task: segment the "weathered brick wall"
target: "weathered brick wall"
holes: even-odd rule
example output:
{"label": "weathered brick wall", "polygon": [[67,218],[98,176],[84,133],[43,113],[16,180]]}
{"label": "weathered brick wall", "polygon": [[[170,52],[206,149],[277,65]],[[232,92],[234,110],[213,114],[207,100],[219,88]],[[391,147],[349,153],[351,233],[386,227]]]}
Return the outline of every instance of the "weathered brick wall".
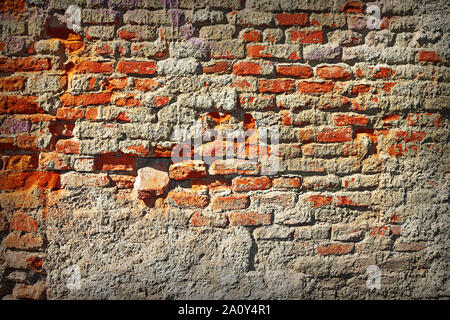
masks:
{"label": "weathered brick wall", "polygon": [[[0,219],[0,297],[10,298],[143,298],[147,299],[178,298],[436,298],[449,296],[448,267],[449,205],[448,119],[449,97],[449,7],[447,1],[389,0],[376,2],[309,0],[28,0],[8,0],[0,2],[0,147]],[[244,154],[255,147],[247,143],[234,160],[223,160],[221,139],[183,148],[185,162],[173,163],[170,151],[186,143],[172,133],[179,128],[191,129],[197,120],[204,130],[261,130],[267,127],[279,130],[279,144],[259,145],[257,162]],[[63,16],[70,4],[81,8],[81,29],[69,25]],[[381,271],[381,286],[369,288],[367,267],[374,265]],[[382,9],[379,25],[366,10],[373,3]],[[197,160],[212,151],[216,161]],[[279,168],[266,170],[277,158]]]}

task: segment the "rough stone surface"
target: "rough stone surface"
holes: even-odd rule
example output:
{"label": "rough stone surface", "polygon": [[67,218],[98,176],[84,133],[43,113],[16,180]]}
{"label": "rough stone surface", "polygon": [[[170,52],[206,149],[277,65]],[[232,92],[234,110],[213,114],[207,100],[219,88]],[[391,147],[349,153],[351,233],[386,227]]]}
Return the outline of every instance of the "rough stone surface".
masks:
{"label": "rough stone surface", "polygon": [[[450,299],[449,269],[449,104],[449,1],[392,0],[379,2],[336,0],[182,0],[178,1],[10,0],[0,3],[0,299]],[[81,8],[81,29],[68,29],[62,14],[73,3]],[[381,268],[381,286],[370,289],[367,285],[371,265]],[[372,21],[366,11],[370,4],[381,5],[381,21]]]}

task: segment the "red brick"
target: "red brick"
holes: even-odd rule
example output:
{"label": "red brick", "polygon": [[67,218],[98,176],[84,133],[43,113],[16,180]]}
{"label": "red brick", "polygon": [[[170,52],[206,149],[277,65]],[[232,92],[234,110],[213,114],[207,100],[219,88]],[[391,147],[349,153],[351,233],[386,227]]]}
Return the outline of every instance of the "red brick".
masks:
{"label": "red brick", "polygon": [[18,91],[23,89],[25,80],[24,78],[20,76],[15,76],[17,77],[0,78],[0,92],[5,92]]}
{"label": "red brick", "polygon": [[191,188],[197,190],[208,190],[210,194],[213,193],[225,191],[231,191],[231,187],[232,183],[230,179],[226,179],[223,177],[203,177],[201,178],[193,178],[191,181]]}
{"label": "red brick", "polygon": [[170,180],[169,176],[167,172],[167,167],[162,163],[157,163],[152,166],[142,168],[138,170],[138,175],[134,187],[138,194],[138,198],[143,199],[157,195],[163,195],[168,189],[170,184]]}
{"label": "red brick", "polygon": [[22,188],[26,185],[25,184],[27,177],[31,174],[28,172],[18,172],[8,173],[2,172],[4,173],[0,173],[0,190],[12,190]]}
{"label": "red brick", "polygon": [[252,62],[239,62],[233,65],[233,74],[238,75],[260,75],[262,71],[262,67],[260,64]]}
{"label": "red brick", "polygon": [[98,105],[107,104],[111,102],[111,93],[96,93],[88,94],[74,95],[66,93],[59,98],[64,106],[79,106]]}
{"label": "red brick", "polygon": [[356,95],[360,94],[361,93],[368,93],[370,91],[371,87],[370,85],[357,85],[352,88],[352,93]]}
{"label": "red brick", "polygon": [[332,197],[323,196],[319,195],[312,195],[314,196],[310,196],[307,201],[311,202],[313,203],[313,207],[317,208],[318,207],[326,206],[330,204],[332,204],[331,203],[333,199]]}
{"label": "red brick", "polygon": [[162,84],[153,79],[135,79],[134,82],[134,87],[136,90],[145,91],[154,91],[159,88],[162,87]]}
{"label": "red brick", "polygon": [[114,63],[112,62],[101,62],[85,60],[78,63],[75,67],[75,71],[79,73],[112,73],[114,70]]}
{"label": "red brick", "polygon": [[10,222],[9,225],[10,230],[18,231],[31,232],[37,232],[38,228],[38,224],[35,219],[34,219],[28,215],[23,213],[15,213]]}
{"label": "red brick", "polygon": [[0,11],[4,12],[8,12],[12,13],[17,12],[23,12],[25,9],[26,5],[26,1],[24,0],[5,0],[0,3]]}
{"label": "red brick", "polygon": [[3,73],[25,72],[34,71],[42,71],[51,69],[51,60],[46,58],[39,58],[39,59],[31,57],[21,57],[16,59],[10,58],[0,58],[0,72]]}
{"label": "red brick", "polygon": [[117,156],[99,156],[96,161],[96,166],[97,170],[104,171],[130,171],[134,170],[134,166],[135,160],[133,157]]}
{"label": "red brick", "polygon": [[137,38],[137,33],[135,32],[129,32],[125,30],[119,30],[118,33],[119,38],[126,40],[129,40]]}
{"label": "red brick", "polygon": [[272,184],[274,188],[285,189],[295,189],[301,187],[302,182],[301,178],[295,177],[292,178],[288,177],[281,177],[273,180]]}
{"label": "red brick", "polygon": [[13,114],[25,114],[44,113],[45,111],[41,109],[35,101],[38,97],[30,96],[27,97],[23,96],[0,96],[0,114],[6,113]]}
{"label": "red brick", "polygon": [[112,185],[120,189],[132,189],[135,181],[136,177],[128,175],[124,175],[110,174],[109,176],[112,182]]}
{"label": "red brick", "polygon": [[293,80],[271,79],[267,80],[260,80],[259,83],[259,89],[261,93],[269,92],[270,93],[277,93],[292,92],[295,88],[295,81]]}
{"label": "red brick", "polygon": [[342,9],[345,13],[363,13],[363,8],[362,4],[358,1],[348,1]]}
{"label": "red brick", "polygon": [[63,174],[61,178],[61,183],[64,188],[70,188],[93,187],[108,187],[110,184],[110,179],[108,175],[104,174],[91,174],[72,172]]}
{"label": "red brick", "polygon": [[306,30],[302,31],[298,30],[290,30],[291,37],[292,41],[302,43],[322,43],[323,41],[323,31],[321,30]]}
{"label": "red brick", "polygon": [[392,89],[396,84],[397,86],[397,83],[384,83],[382,90],[383,89],[386,93],[390,93]]}
{"label": "red brick", "polygon": [[171,98],[168,96],[161,96],[157,95],[159,96],[154,96],[154,103],[155,107],[161,107],[166,105],[170,102]]}
{"label": "red brick", "polygon": [[218,214],[214,213],[204,212],[195,212],[191,217],[189,220],[189,224],[194,227],[222,227],[220,228],[226,227],[228,221],[225,215]]}
{"label": "red brick", "polygon": [[277,20],[280,25],[290,26],[291,25],[298,25],[303,26],[308,24],[308,14],[304,13],[281,13],[275,15],[275,19]]}
{"label": "red brick", "polygon": [[332,82],[325,82],[321,83],[313,82],[300,82],[298,85],[298,91],[302,93],[309,94],[323,94],[328,92],[332,92],[334,88],[334,83]]}
{"label": "red brick", "polygon": [[430,62],[437,63],[443,61],[435,51],[425,51],[421,50],[423,51],[419,51],[419,62]]}
{"label": "red brick", "polygon": [[168,193],[167,199],[172,203],[180,207],[191,208],[204,208],[208,206],[209,202],[209,196],[201,194],[193,190],[185,189],[181,189],[179,190],[173,190]]}
{"label": "red brick", "polygon": [[10,137],[11,138],[0,138],[0,152],[6,151],[8,150],[12,151],[16,151],[17,149],[17,148],[14,144],[14,138]]}
{"label": "red brick", "polygon": [[59,174],[48,172],[13,172],[11,173],[6,173],[0,174],[0,190],[28,189],[33,187],[37,187],[40,189],[52,189],[50,190],[58,189],[60,185],[60,181]]}
{"label": "red brick", "polygon": [[231,227],[232,226],[254,226],[269,225],[271,224],[272,216],[271,214],[263,214],[252,212],[231,212],[229,215],[229,219]]}
{"label": "red brick", "polygon": [[117,65],[117,71],[122,73],[131,74],[146,74],[151,75],[155,74],[156,70],[155,62],[151,61],[152,62],[144,61],[119,61]]}
{"label": "red brick", "polygon": [[73,108],[61,107],[62,108],[58,108],[56,116],[57,119],[61,120],[72,121],[76,121],[77,119],[81,119],[83,116],[84,110],[82,109]]}
{"label": "red brick", "polygon": [[42,152],[40,153],[39,162],[39,166],[43,169],[51,171],[52,170],[66,170],[70,169],[70,167],[66,162],[63,157],[59,154],[54,152],[44,153],[46,152]]}
{"label": "red brick", "polygon": [[104,42],[101,46],[97,45],[93,48],[96,48],[94,49],[97,54],[102,56],[105,55],[111,55],[114,53],[114,49],[109,45],[105,43]]}
{"label": "red brick", "polygon": [[[59,122],[52,122],[49,126],[49,130],[51,134],[57,137],[73,137],[73,130],[75,126],[75,124],[71,122],[63,122],[57,121]],[[87,109],[86,111],[86,119],[87,117]]]}
{"label": "red brick", "polygon": [[390,234],[390,230],[389,226],[377,226],[375,227],[371,227],[370,230],[369,235],[372,236],[389,236]]}
{"label": "red brick", "polygon": [[9,248],[24,250],[33,250],[41,248],[43,245],[43,241],[42,237],[38,234],[27,233],[23,235],[19,235],[16,233],[11,233],[5,238],[4,242],[5,246]]}
{"label": "red brick", "polygon": [[361,203],[357,202],[353,199],[351,197],[343,196],[337,196],[336,199],[337,199],[336,206],[341,207],[368,207],[369,205],[369,203]]}
{"label": "red brick", "polygon": [[236,178],[232,181],[233,191],[238,192],[246,191],[263,190],[270,189],[272,186],[271,179],[265,176],[261,176],[263,177],[244,177]]}
{"label": "red brick", "polygon": [[257,30],[249,30],[245,32],[243,32],[242,37],[246,42],[260,42],[261,40],[261,32]]}
{"label": "red brick", "polygon": [[232,159],[222,160],[220,159],[215,161],[210,165],[209,170],[209,175],[228,175],[232,174],[251,175],[257,175],[260,171],[260,166],[256,163],[252,162],[248,160],[238,159]]}
{"label": "red brick", "polygon": [[426,242],[422,241],[417,241],[407,242],[403,241],[399,242],[399,241],[395,243],[395,248],[394,246],[395,251],[404,252],[411,252],[420,251],[426,248]]}
{"label": "red brick", "polygon": [[98,108],[93,107],[91,108],[86,108],[85,115],[85,119],[92,120],[96,120],[98,116]]}
{"label": "red brick", "polygon": [[248,57],[257,58],[270,58],[273,56],[269,53],[262,53],[262,51],[266,50],[268,46],[264,45],[247,45],[247,55]]}
{"label": "red brick", "polygon": [[347,126],[351,125],[358,126],[365,126],[369,123],[369,119],[365,116],[359,116],[353,115],[355,116],[345,115],[337,115],[335,116],[334,117],[334,122],[336,126]]}
{"label": "red brick", "polygon": [[330,244],[322,246],[318,246],[317,250],[318,254],[323,255],[342,255],[347,254],[352,252],[354,248],[354,244],[352,243],[332,243],[334,244]]}
{"label": "red brick", "polygon": [[374,75],[375,78],[380,79],[385,79],[390,78],[392,74],[392,70],[389,68],[384,67],[380,67],[378,72]]}
{"label": "red brick", "polygon": [[245,209],[249,206],[250,202],[249,197],[245,195],[233,195],[229,196],[224,196],[216,197],[212,198],[211,203],[212,210],[215,211],[220,212],[225,211]]}
{"label": "red brick", "polygon": [[39,148],[36,144],[38,137],[33,135],[23,134],[24,135],[19,135],[17,138],[17,147],[24,150],[30,150],[35,151],[39,150]]}
{"label": "red brick", "polygon": [[338,66],[324,66],[322,67],[318,67],[316,71],[317,75],[318,76],[323,79],[340,80],[346,80],[351,78],[351,77],[350,73],[343,68]]}
{"label": "red brick", "polygon": [[56,144],[56,150],[58,153],[71,154],[78,154],[79,152],[80,141],[69,140],[58,140]]}
{"label": "red brick", "polygon": [[353,132],[351,128],[344,128],[340,129],[324,129],[317,134],[317,141],[320,142],[343,142],[352,140],[352,138]]}
{"label": "red brick", "polygon": [[214,64],[206,66],[203,67],[203,73],[210,74],[221,74],[228,73],[230,70],[230,66],[231,66],[229,61],[218,61],[214,63]]}
{"label": "red brick", "polygon": [[135,95],[133,94],[126,94],[126,95],[118,97],[117,98],[114,102],[116,105],[121,106],[140,106],[141,104],[141,102],[139,100],[135,99]]}
{"label": "red brick", "polygon": [[199,160],[188,160],[172,164],[169,169],[169,174],[170,178],[178,181],[183,180],[194,178],[198,178],[206,176],[206,166],[204,162]]}
{"label": "red brick", "polygon": [[279,65],[277,66],[276,67],[276,71],[277,75],[282,76],[290,77],[305,78],[309,78],[313,77],[313,71],[310,67],[306,66],[298,65]]}

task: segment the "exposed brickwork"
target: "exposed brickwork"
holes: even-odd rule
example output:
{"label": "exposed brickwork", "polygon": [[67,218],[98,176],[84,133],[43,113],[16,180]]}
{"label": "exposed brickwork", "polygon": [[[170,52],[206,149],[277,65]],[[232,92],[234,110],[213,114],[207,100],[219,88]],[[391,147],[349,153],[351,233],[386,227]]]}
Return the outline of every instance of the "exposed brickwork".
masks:
{"label": "exposed brickwork", "polygon": [[[395,299],[448,298],[448,182],[450,174],[449,153],[448,26],[448,1],[432,0],[423,5],[414,0],[386,1],[379,26],[372,27],[366,11],[369,1],[219,0],[62,1],[5,1],[0,6],[0,299],[153,299],[210,298],[301,299]],[[70,4],[81,4],[81,30],[68,29],[60,15]],[[68,264],[81,268],[82,290],[69,290],[66,285]],[[382,270],[381,289],[368,290],[366,269],[375,264]],[[279,129],[278,144],[251,144],[264,128]],[[201,123],[201,145],[190,145],[176,129],[195,132],[194,123]],[[246,130],[244,138],[225,142],[219,132]],[[224,158],[231,149],[238,157]]]}

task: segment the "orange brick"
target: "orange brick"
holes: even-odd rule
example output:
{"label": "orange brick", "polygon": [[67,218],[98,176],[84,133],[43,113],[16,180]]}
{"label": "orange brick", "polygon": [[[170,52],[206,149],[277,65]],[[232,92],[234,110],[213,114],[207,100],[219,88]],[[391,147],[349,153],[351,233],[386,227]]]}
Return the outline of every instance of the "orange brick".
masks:
{"label": "orange brick", "polygon": [[191,208],[204,208],[208,206],[209,202],[209,196],[201,194],[195,191],[187,189],[188,190],[174,190],[170,191],[167,197],[168,201],[180,207]]}
{"label": "orange brick", "polygon": [[261,177],[244,177],[236,178],[232,181],[233,191],[238,192],[246,191],[263,190],[271,189],[272,185],[270,178],[263,176]]}
{"label": "orange brick", "polygon": [[260,64],[252,62],[240,62],[233,65],[233,74],[238,75],[260,75],[262,71],[262,67]]}
{"label": "orange brick", "polygon": [[45,111],[41,109],[35,101],[38,97],[30,96],[26,97],[22,96],[0,96],[0,114],[4,113],[15,114],[25,114],[44,113]]}
{"label": "orange brick", "polygon": [[88,94],[74,95],[66,93],[59,98],[64,106],[80,106],[95,105],[99,105],[106,104],[111,102],[111,93],[96,93]]}
{"label": "orange brick", "polygon": [[36,232],[38,229],[38,224],[35,219],[34,219],[28,215],[23,213],[15,213],[9,224],[10,231],[11,230],[29,232]]}
{"label": "orange brick", "polygon": [[18,148],[25,150],[31,150],[35,151],[39,150],[39,148],[36,144],[38,137],[33,135],[23,134],[25,135],[19,135],[17,138],[17,144]]}
{"label": "orange brick", "polygon": [[302,26],[307,25],[308,21],[308,14],[304,13],[282,13],[274,15],[276,20],[277,20],[280,25],[290,26],[291,25],[297,25]]}
{"label": "orange brick", "polygon": [[298,85],[298,91],[302,93],[309,94],[323,94],[328,92],[332,92],[334,88],[334,83],[332,82],[325,82],[321,83],[313,82],[300,82]]}
{"label": "orange brick", "polygon": [[430,62],[437,63],[443,61],[435,51],[425,51],[421,50],[423,51],[419,51],[419,61],[422,62]]}
{"label": "orange brick", "polygon": [[24,171],[37,169],[38,165],[38,159],[36,155],[13,155],[15,156],[10,156],[5,159],[5,168],[8,170]]}
{"label": "orange brick", "polygon": [[1,92],[5,92],[18,91],[23,89],[25,80],[23,77],[19,76],[16,77],[0,78],[0,90]]}
{"label": "orange brick", "polygon": [[261,93],[269,92],[270,93],[277,93],[292,92],[295,88],[295,81],[293,80],[271,79],[267,80],[260,80],[259,85],[259,89]]}
{"label": "orange brick", "polygon": [[133,74],[147,74],[151,75],[156,73],[156,67],[154,62],[142,61],[119,61],[117,65],[117,71],[122,73]]}
{"label": "orange brick", "polygon": [[104,171],[130,171],[134,170],[134,167],[135,161],[133,157],[115,156],[99,156],[96,161],[96,166],[97,170]]}
{"label": "orange brick", "polygon": [[320,132],[317,135],[317,141],[320,142],[343,142],[352,140],[352,138],[353,132],[351,128],[343,128],[341,129],[324,129]]}
{"label": "orange brick", "polygon": [[79,152],[80,141],[69,140],[59,140],[56,144],[56,150],[58,153],[71,154],[78,154]]}
{"label": "orange brick", "polygon": [[342,9],[345,13],[363,13],[363,8],[362,4],[358,1],[348,1]]}
{"label": "orange brick", "polygon": [[365,116],[357,116],[341,115],[337,115],[335,116],[334,117],[334,122],[336,126],[346,126],[350,125],[361,126],[365,126],[369,123],[369,119]]}
{"label": "orange brick", "polygon": [[194,178],[198,178],[206,176],[206,167],[204,161],[189,160],[180,162],[170,165],[169,172],[170,178],[176,180],[184,180]]}
{"label": "orange brick", "polygon": [[317,75],[321,78],[323,79],[340,80],[345,80],[350,79],[351,76],[349,72],[347,72],[344,68],[337,66],[325,66],[321,67],[318,67],[316,71]]}

